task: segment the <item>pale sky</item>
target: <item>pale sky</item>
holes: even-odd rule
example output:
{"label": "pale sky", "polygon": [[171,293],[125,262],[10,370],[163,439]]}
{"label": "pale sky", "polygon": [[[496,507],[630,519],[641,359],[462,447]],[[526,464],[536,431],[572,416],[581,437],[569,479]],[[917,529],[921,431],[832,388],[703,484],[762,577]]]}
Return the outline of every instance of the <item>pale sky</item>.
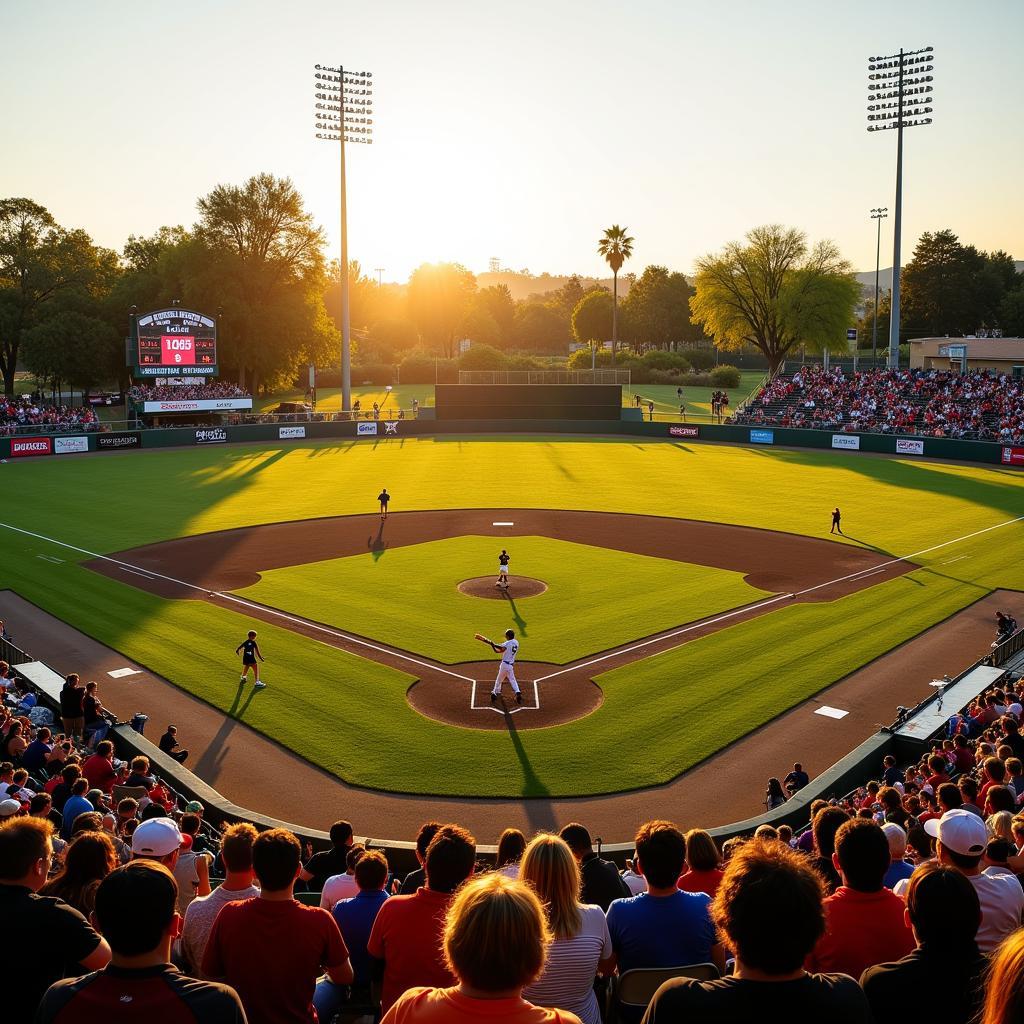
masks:
{"label": "pale sky", "polygon": [[[637,244],[627,270],[657,263],[688,272],[695,258],[763,223],[778,221],[836,241],[857,270],[873,269],[876,243],[870,208],[893,205],[896,132],[866,132],[868,57],[932,45],[936,52],[934,125],[905,132],[904,264],[920,231],[950,227],[965,240],[1024,259],[1024,144],[1019,51],[1024,38],[1024,4],[1019,0],[873,5],[776,0],[632,0],[522,0],[515,4],[473,0],[375,0],[361,4],[224,0],[176,0],[174,4],[113,0],[1,0],[0,98],[4,114],[0,196],[29,196],[47,207],[63,225],[84,227],[99,243],[119,250],[130,233],[149,234],[162,224],[193,224],[196,198],[220,183],[238,183],[261,170],[293,178],[338,255],[337,145],[314,139],[314,63],[373,71],[376,138],[372,146],[348,146],[350,255],[399,282],[422,261],[456,260],[481,273],[493,255],[507,268],[600,274],[604,265],[594,250],[603,227],[627,225]],[[882,267],[891,264],[891,219],[883,224]]]}

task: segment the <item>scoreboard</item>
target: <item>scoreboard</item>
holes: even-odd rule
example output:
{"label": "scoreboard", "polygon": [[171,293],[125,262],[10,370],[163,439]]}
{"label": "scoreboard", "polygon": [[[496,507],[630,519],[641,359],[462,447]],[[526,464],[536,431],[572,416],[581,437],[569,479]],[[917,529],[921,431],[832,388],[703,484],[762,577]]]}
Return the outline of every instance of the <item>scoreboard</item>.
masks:
{"label": "scoreboard", "polygon": [[128,344],[127,362],[135,376],[145,377],[150,376],[193,375],[212,376],[217,374],[217,345],[215,320],[200,313],[179,308],[154,311],[138,317],[134,325],[133,335]]}

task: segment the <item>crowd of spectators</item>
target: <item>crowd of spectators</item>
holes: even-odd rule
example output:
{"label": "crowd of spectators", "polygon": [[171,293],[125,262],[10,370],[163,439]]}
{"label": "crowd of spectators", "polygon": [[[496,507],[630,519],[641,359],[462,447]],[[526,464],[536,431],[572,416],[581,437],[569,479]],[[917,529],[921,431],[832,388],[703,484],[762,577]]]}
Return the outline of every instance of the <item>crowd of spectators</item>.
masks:
{"label": "crowd of spectators", "polygon": [[46,402],[39,396],[25,396],[10,398],[0,397],[0,435],[8,436],[38,428],[44,429],[48,432],[59,431],[78,431],[98,429],[98,418],[91,406],[75,407]]}
{"label": "crowd of spectators", "polygon": [[160,385],[134,384],[129,391],[129,398],[134,402],[159,402],[188,401],[239,398],[252,397],[247,390],[234,382],[218,380],[210,380],[200,384]]}
{"label": "crowd of spectators", "polygon": [[990,371],[976,370],[964,373],[938,370],[880,369],[848,373],[837,367],[805,366],[791,376],[777,375],[735,417],[733,422],[803,428],[817,428],[845,432],[876,432],[993,441],[1016,444],[1024,440],[1024,380]]}

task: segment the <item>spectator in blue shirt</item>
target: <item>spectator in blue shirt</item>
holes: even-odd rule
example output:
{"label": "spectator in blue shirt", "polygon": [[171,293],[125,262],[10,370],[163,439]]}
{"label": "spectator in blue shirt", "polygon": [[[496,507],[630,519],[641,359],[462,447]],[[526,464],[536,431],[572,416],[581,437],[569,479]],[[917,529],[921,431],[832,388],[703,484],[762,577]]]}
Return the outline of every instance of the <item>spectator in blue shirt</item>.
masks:
{"label": "spectator in blue shirt", "polygon": [[881,826],[888,842],[891,859],[890,865],[884,877],[883,886],[892,890],[901,879],[909,879],[915,870],[914,866],[904,860],[907,843],[907,834],[899,825],[887,822]]}
{"label": "spectator in blue shirt", "polygon": [[48,755],[52,752],[51,731],[48,727],[42,727],[38,730],[36,738],[27,747],[22,757],[22,766],[31,773],[40,771],[45,767]]}
{"label": "spectator in blue shirt", "polygon": [[685,837],[675,825],[666,821],[652,821],[642,826],[636,836],[636,870],[647,879],[648,892],[612,902],[607,913],[607,921],[619,974],[638,968],[660,968],[712,962],[724,971],[725,955],[710,916],[711,899],[707,894],[683,892],[677,888],[677,880],[683,870],[685,858]]}
{"label": "spectator in blue shirt", "polygon": [[72,787],[72,794],[64,804],[61,830],[61,838],[70,839],[75,818],[80,814],[94,811],[96,807],[85,797],[90,785],[88,779],[81,777],[75,781]]}

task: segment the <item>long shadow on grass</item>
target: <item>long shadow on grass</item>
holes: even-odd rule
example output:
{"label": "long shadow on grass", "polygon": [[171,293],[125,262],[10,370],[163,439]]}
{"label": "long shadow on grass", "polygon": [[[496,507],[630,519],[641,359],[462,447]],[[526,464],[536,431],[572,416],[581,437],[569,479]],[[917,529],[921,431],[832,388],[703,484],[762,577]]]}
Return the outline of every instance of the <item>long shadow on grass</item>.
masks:
{"label": "long shadow on grass", "polygon": [[385,522],[382,518],[377,534],[368,538],[367,545],[368,550],[371,552],[374,562],[378,561],[384,553],[387,547],[386,543],[383,539],[384,523]]}
{"label": "long shadow on grass", "polygon": [[[514,717],[506,711],[505,720],[512,746],[520,763],[523,775],[521,795],[528,797],[550,797],[550,790],[536,773],[516,729]],[[541,801],[535,805],[531,803],[527,808],[527,812],[535,828],[549,830],[555,826],[555,818],[548,801]]]}
{"label": "long shadow on grass", "polygon": [[527,624],[519,612],[513,598],[509,592],[505,589],[504,595],[510,607],[512,617],[521,636],[526,638],[527,634]]}

